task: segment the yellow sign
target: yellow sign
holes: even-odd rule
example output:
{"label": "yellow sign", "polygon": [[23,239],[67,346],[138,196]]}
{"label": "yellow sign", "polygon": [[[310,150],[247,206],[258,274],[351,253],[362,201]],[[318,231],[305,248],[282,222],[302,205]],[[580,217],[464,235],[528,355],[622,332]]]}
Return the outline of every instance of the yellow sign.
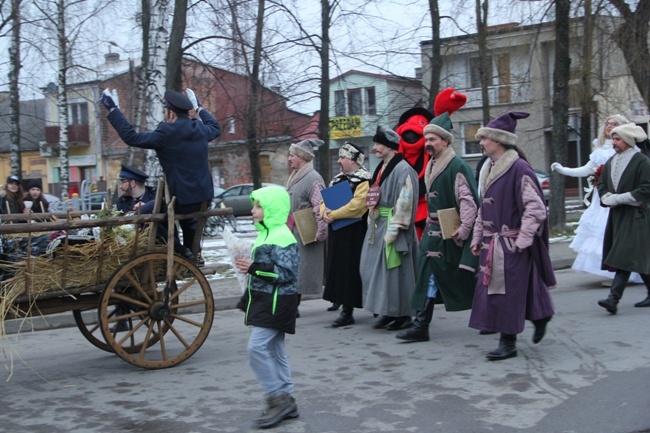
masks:
{"label": "yellow sign", "polygon": [[330,118],[329,123],[330,139],[340,139],[354,137],[362,137],[362,131],[361,116],[350,116],[348,117],[340,117]]}

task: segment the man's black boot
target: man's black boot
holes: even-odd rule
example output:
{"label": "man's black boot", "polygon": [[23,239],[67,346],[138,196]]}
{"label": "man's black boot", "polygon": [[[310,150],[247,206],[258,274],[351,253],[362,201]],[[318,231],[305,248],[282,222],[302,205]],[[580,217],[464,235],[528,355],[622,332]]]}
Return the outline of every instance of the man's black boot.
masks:
{"label": "man's black boot", "polygon": [[386,326],[386,330],[391,331],[395,331],[409,328],[411,327],[413,322],[411,316],[400,316],[402,317],[398,317],[395,321]]}
{"label": "man's black boot", "polygon": [[534,344],[538,343],[542,340],[545,335],[546,330],[548,322],[550,321],[552,316],[549,317],[532,321],[534,325],[535,329],[532,340]]}
{"label": "man's black boot", "polygon": [[498,348],[494,351],[488,353],[486,356],[487,360],[494,361],[503,360],[517,356],[516,341],[516,335],[506,334],[502,333],[500,339]]}
{"label": "man's black boot", "polygon": [[343,306],[343,309],[338,318],[332,323],[332,327],[339,327],[351,325],[355,323],[353,316],[353,311],[354,307],[347,306]]}
{"label": "man's black boot", "polygon": [[622,296],[631,273],[626,271],[617,271],[613,280],[611,289],[610,293],[606,299],[602,299],[598,301],[598,305],[604,308],[611,314],[617,314],[617,306]]}
{"label": "man's black boot", "polygon": [[403,340],[414,342],[426,341],[430,341],[429,327],[434,309],[435,300],[431,298],[427,298],[423,310],[417,312],[411,328],[401,332],[396,335],[396,338]]}
{"label": "man's black boot", "polygon": [[372,326],[373,329],[380,329],[384,328],[388,325],[396,320],[396,317],[382,315],[379,318]]}
{"label": "man's black boot", "polygon": [[643,300],[634,304],[635,307],[650,307],[650,275],[645,274],[641,274],[641,277],[647,288],[648,292],[648,296]]}

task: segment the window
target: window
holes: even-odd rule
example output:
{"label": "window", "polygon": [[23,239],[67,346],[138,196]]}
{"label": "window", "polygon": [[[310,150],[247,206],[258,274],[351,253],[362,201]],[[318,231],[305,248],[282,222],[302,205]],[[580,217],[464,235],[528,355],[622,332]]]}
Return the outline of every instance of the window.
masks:
{"label": "window", "polygon": [[[470,88],[481,88],[480,71],[480,57],[474,57],[470,59],[469,65],[470,79]],[[487,66],[487,86],[493,86],[492,61],[492,57],[488,56],[486,60]]]}
{"label": "window", "polygon": [[340,90],[339,91],[335,91],[335,117],[344,117],[345,115],[345,96],[344,91]]}
{"label": "window", "polygon": [[498,55],[497,60],[497,72],[499,88],[498,89],[498,102],[503,104],[511,102],[511,90],[510,86],[511,82],[510,65],[510,58],[508,53]]}
{"label": "window", "polygon": [[68,109],[68,125],[88,125],[88,105],[85,101],[81,103],[73,103],[69,104]]}
{"label": "window", "polygon": [[365,107],[366,115],[376,115],[376,108],[375,87],[366,87],[365,90]]}
{"label": "window", "polygon": [[480,146],[480,141],[475,138],[477,132],[481,125],[480,123],[465,123],[461,125],[461,131],[463,138],[463,156],[472,156],[481,155],[482,153]]}
{"label": "window", "polygon": [[348,116],[362,115],[362,100],[361,89],[349,89],[348,92]]}
{"label": "window", "polygon": [[233,117],[229,117],[227,120],[227,125],[228,133],[233,134],[235,134],[236,130],[235,125],[235,118]]}

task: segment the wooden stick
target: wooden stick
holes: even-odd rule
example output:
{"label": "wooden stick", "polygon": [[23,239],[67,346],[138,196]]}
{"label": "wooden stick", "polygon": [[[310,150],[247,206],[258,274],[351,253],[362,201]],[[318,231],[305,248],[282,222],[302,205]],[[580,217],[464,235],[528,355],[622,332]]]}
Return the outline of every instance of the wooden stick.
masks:
{"label": "wooden stick", "polygon": [[[81,220],[60,221],[37,223],[11,224],[0,224],[0,235],[7,234],[38,232],[61,231],[80,228],[102,227],[123,225],[130,224],[141,224],[151,222],[161,222],[166,218],[166,214],[143,214],[130,216],[100,218]],[[201,212],[200,211],[188,214],[179,215],[175,215],[175,220],[187,220],[195,218],[213,216],[225,216],[232,213],[232,208],[227,208],[223,209],[211,209]]]}

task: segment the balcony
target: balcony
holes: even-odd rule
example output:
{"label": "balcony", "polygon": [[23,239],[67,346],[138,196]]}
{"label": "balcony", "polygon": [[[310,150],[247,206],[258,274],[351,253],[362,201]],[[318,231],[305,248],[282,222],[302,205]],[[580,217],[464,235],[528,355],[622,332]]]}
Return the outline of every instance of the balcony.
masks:
{"label": "balcony", "polygon": [[[489,86],[488,90],[489,104],[490,106],[528,103],[532,102],[532,91],[530,82],[522,82],[504,85]],[[467,95],[467,104],[462,108],[478,108],[482,106],[481,88],[473,88],[469,89],[456,89]]]}
{"label": "balcony", "polygon": [[[68,136],[68,143],[69,147],[82,147],[90,145],[89,134],[89,124],[76,124],[67,126]],[[45,133],[46,143],[49,145],[54,145],[58,146],[59,142],[59,135],[60,127],[56,126],[47,126],[45,129]]]}

